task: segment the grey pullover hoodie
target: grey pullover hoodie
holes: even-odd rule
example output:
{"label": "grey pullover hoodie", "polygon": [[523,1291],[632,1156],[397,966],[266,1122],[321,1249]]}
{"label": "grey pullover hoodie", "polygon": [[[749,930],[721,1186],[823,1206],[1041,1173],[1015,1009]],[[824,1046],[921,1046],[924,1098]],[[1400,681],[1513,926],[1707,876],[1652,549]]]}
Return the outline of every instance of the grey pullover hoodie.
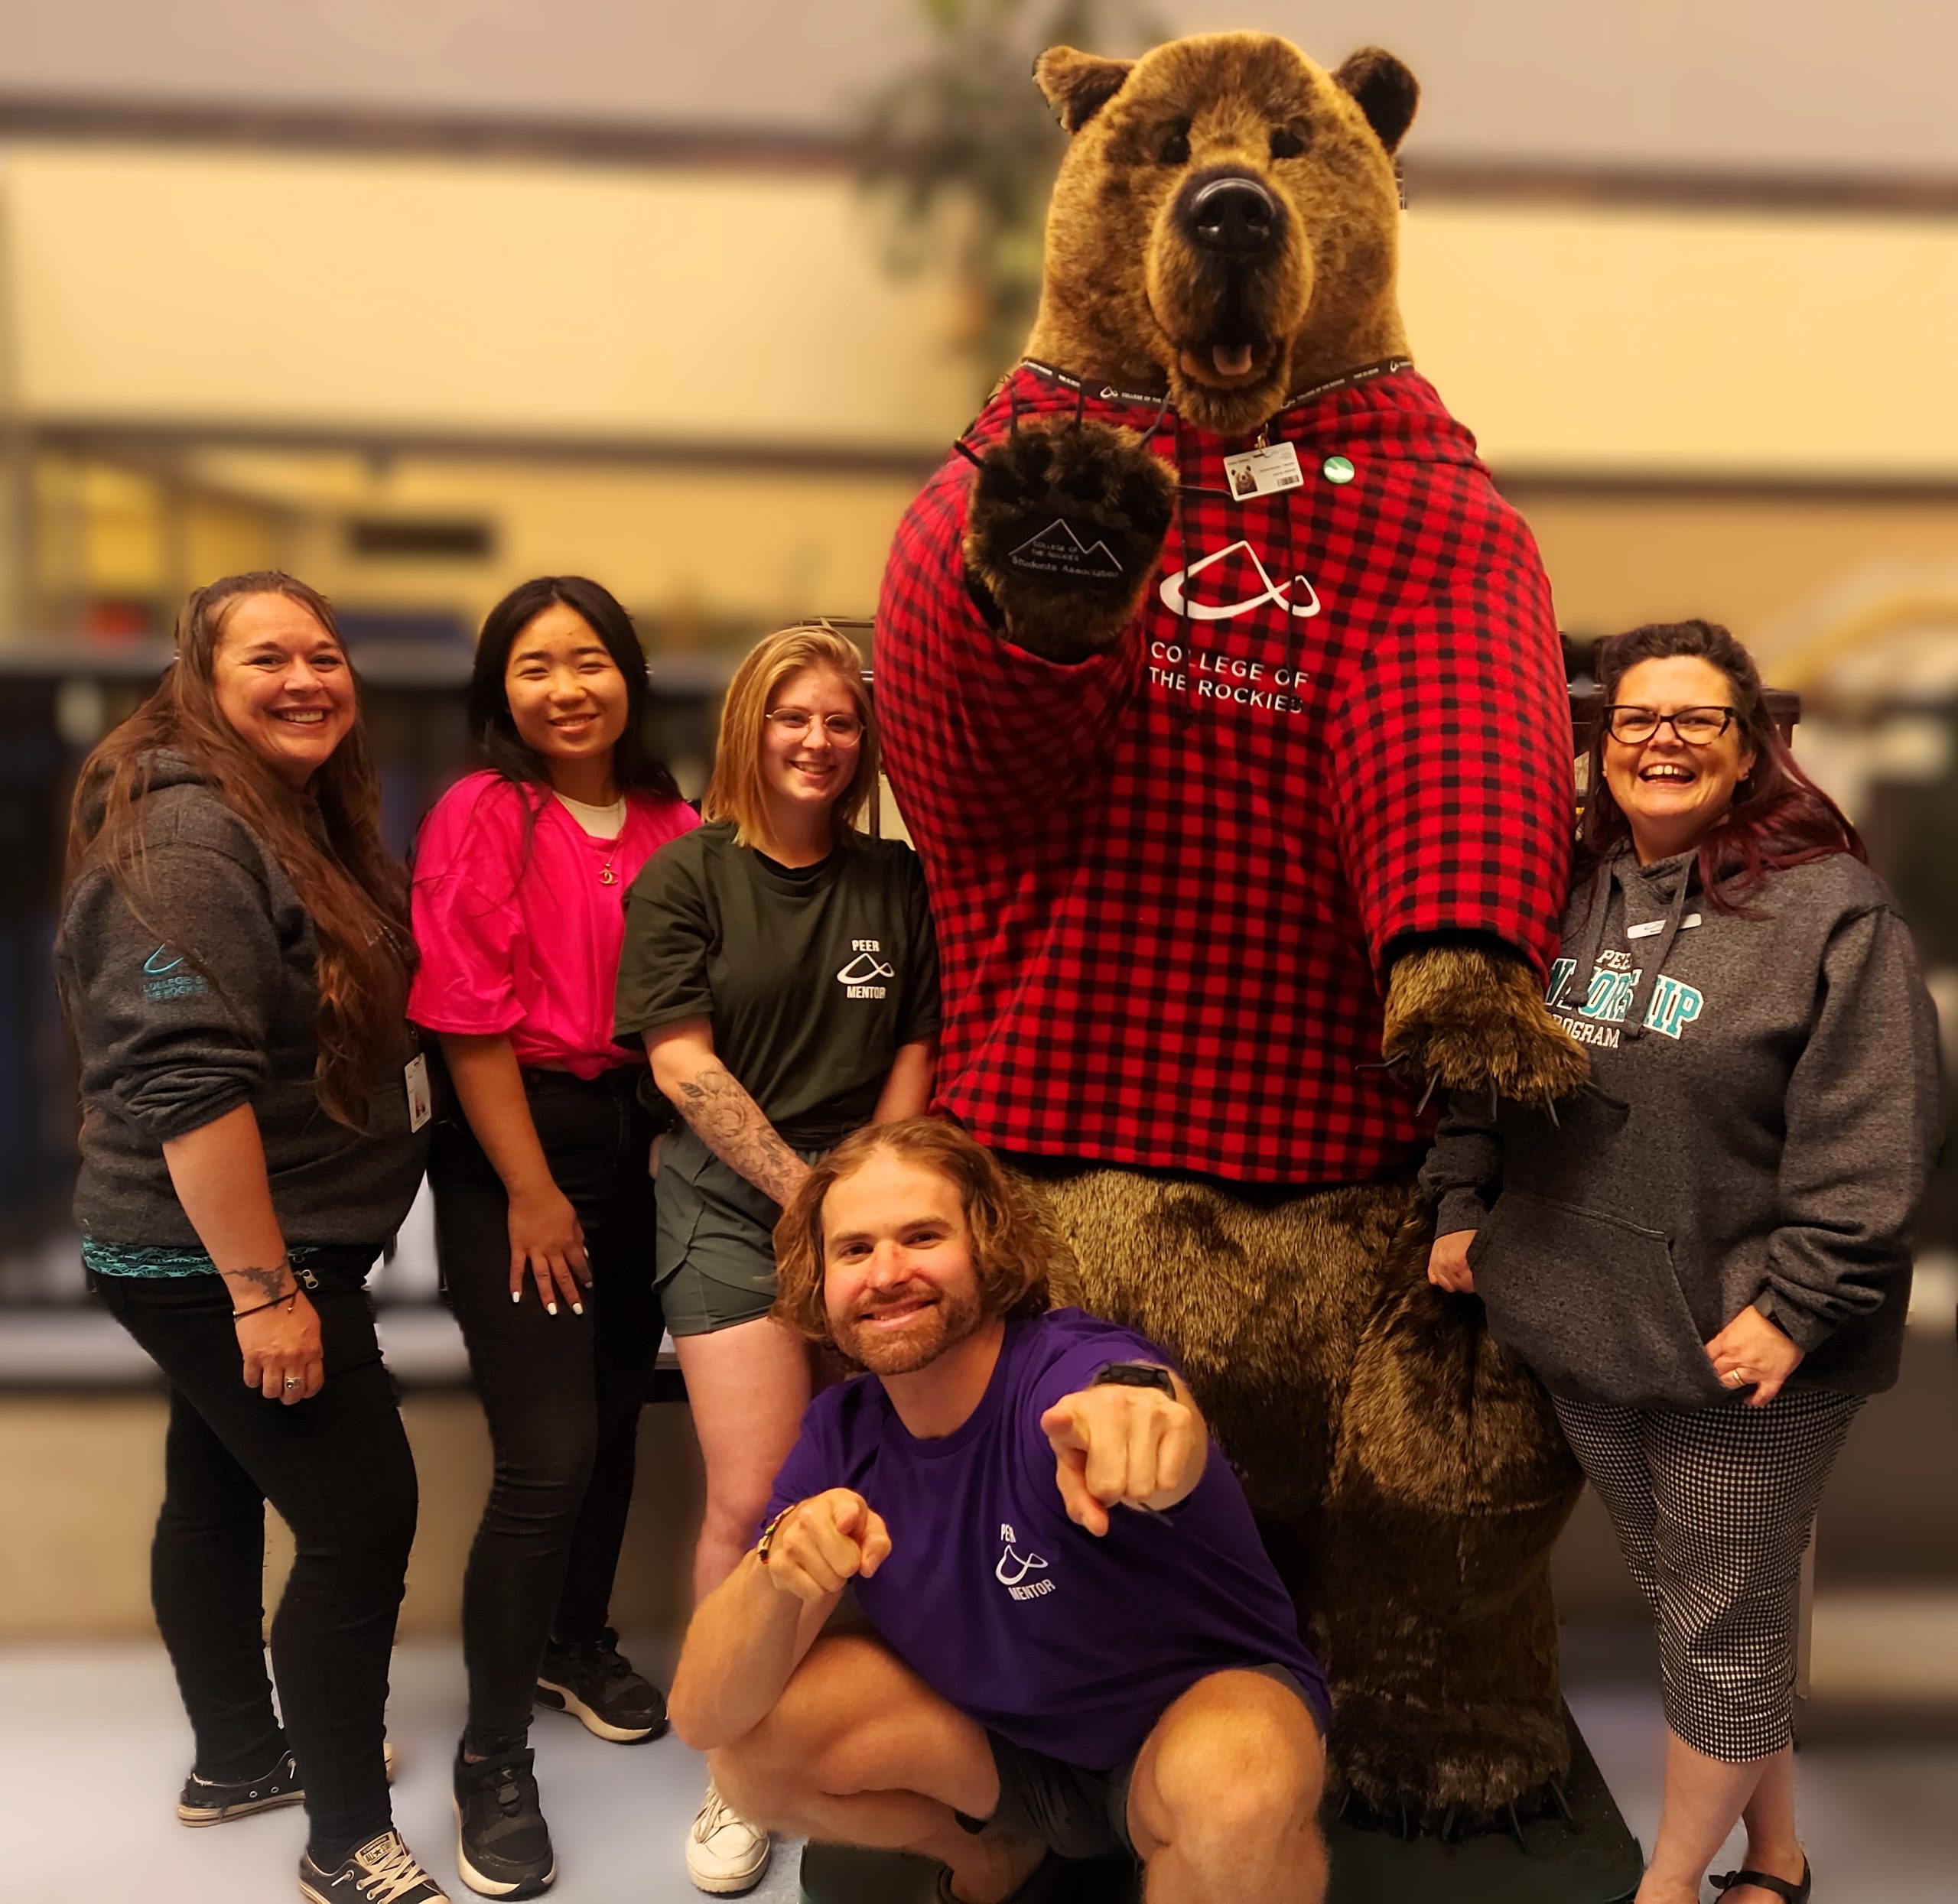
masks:
{"label": "grey pullover hoodie", "polygon": [[248,1103],[254,1108],[265,1148],[275,1208],[288,1245],[381,1244],[398,1230],[421,1181],[426,1142],[410,1132],[403,1077],[396,1069],[372,1093],[365,1132],[335,1123],[319,1103],[315,1081],[316,941],[311,922],[278,859],[181,755],[160,751],[141,809],[148,884],[136,908],[99,867],[83,871],[69,891],[57,940],[55,961],[79,1051],[83,1125],[75,1214],[86,1236],[99,1243],[197,1249],[199,1240],[174,1194],[161,1145]]}
{"label": "grey pullover hoodie", "polygon": [[1457,1094],[1422,1174],[1438,1200],[1437,1233],[1475,1229],[1468,1257],[1494,1336],[1530,1363],[1553,1393],[1576,1399],[1684,1409],[1735,1404],[1706,1358],[1703,1344],[1751,1304],[1806,1351],[1790,1384],[1862,1395],[1895,1380],[1908,1295],[1911,1243],[1937,1136],[1938,1087],[1935,1020],[1905,927],[1881,880],[1846,853],[1770,874],[1741,903],[1753,917],[1717,911],[1701,894],[1692,854],[1641,866],[1629,852],[1603,866],[1568,909],[1547,998],[1553,1013],[1589,1050],[1592,1082],[1554,1116]]}

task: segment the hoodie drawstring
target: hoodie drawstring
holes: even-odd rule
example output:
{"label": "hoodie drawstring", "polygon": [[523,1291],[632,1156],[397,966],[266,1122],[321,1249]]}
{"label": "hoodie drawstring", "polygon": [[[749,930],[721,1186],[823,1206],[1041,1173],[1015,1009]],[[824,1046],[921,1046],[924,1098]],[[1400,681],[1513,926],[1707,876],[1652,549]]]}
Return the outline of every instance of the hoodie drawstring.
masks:
{"label": "hoodie drawstring", "polygon": [[1644,1035],[1647,1010],[1665,959],[1668,957],[1680,931],[1691,883],[1690,866],[1680,869],[1676,891],[1667,911],[1664,927],[1649,957],[1641,960],[1642,969],[1625,1015],[1621,1036],[1627,1041],[1636,1041]]}

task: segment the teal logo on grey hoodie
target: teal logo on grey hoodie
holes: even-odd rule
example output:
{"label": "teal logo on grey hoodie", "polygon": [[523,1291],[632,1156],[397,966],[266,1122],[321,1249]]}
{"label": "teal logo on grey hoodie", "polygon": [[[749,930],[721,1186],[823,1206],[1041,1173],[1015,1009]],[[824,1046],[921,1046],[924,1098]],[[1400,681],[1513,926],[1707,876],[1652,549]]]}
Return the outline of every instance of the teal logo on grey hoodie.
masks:
{"label": "teal logo on grey hoodie", "polygon": [[[1581,1040],[1615,1045],[1619,1041],[1615,1030],[1606,1036],[1601,1028],[1621,1026],[1643,973],[1641,969],[1631,967],[1628,954],[1602,953],[1585,1000],[1574,1006],[1566,996],[1577,969],[1575,959],[1560,957],[1553,962],[1547,1002],[1551,1008],[1595,1022],[1601,1029],[1594,1032],[1582,1025],[1571,1028]],[[1701,1017],[1705,996],[1699,989],[1660,973],[1644,1017],[1645,1028],[1677,1041],[1686,1025]],[[1625,969],[1608,970],[1607,961],[1622,960]]]}
{"label": "teal logo on grey hoodie", "polygon": [[203,976],[194,970],[185,969],[184,955],[161,944],[143,961],[143,996],[151,1002],[207,994],[210,988]]}

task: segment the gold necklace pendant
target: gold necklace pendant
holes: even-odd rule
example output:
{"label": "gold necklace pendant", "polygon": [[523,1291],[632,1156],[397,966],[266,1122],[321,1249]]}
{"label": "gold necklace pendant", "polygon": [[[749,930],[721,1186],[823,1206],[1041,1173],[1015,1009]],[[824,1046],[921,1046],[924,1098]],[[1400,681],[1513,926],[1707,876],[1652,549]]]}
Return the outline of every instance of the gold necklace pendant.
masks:
{"label": "gold necklace pendant", "polygon": [[599,876],[600,883],[608,886],[616,884],[616,876],[613,872],[610,859],[601,867]]}

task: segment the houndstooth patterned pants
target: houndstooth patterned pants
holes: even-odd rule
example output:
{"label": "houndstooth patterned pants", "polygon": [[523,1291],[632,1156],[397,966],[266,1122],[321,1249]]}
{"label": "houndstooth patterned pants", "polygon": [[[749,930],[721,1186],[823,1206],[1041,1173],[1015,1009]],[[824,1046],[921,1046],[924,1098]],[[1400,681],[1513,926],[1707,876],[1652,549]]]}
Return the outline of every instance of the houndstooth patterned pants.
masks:
{"label": "houndstooth patterned pants", "polygon": [[1800,1564],[1822,1488],[1863,1397],[1794,1389],[1760,1410],[1742,1405],[1693,1412],[1634,1409],[1556,1399],[1556,1413],[1589,1480],[1605,1503],[1626,1561],[1655,1619],[1660,1638],[1664,1712],[1672,1730],[1698,1750],[1725,1762],[1743,1763],[1774,1754],[1790,1742]]}

